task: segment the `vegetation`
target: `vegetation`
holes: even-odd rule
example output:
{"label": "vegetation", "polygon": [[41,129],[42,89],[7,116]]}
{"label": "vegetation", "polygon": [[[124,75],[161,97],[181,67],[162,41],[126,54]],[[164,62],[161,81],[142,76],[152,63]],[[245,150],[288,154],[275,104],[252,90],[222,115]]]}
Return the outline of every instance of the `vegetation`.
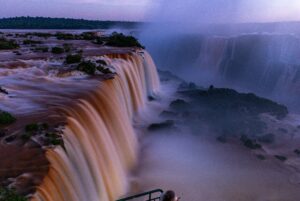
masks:
{"label": "vegetation", "polygon": [[23,44],[26,45],[31,45],[42,44],[42,41],[32,40],[27,39],[23,41]]}
{"label": "vegetation", "polygon": [[51,50],[52,53],[55,54],[61,54],[65,52],[64,48],[58,47],[53,47]]}
{"label": "vegetation", "polygon": [[[196,116],[200,122],[208,123],[215,131],[222,135],[262,135],[266,125],[260,118],[260,114],[267,113],[280,119],[285,117],[288,113],[288,111],[286,107],[264,98],[261,98],[253,94],[238,93],[237,91],[231,89],[219,88],[214,88],[212,85],[208,90],[196,89],[193,85],[192,89],[187,88],[178,92],[190,101],[189,102],[179,99],[172,102],[171,101],[170,108],[173,112],[179,112],[183,115],[187,116],[191,116],[194,122]],[[260,138],[260,141],[270,142],[274,140],[272,135],[268,135]],[[251,147],[248,141],[247,144]]]}
{"label": "vegetation", "polygon": [[34,50],[34,51],[46,53],[47,52],[49,52],[49,48],[45,46],[41,46],[43,47],[36,47]]}
{"label": "vegetation", "polygon": [[25,142],[26,141],[30,140],[30,138],[37,135],[39,136],[43,136],[44,139],[43,144],[44,145],[52,145],[57,146],[59,145],[64,146],[64,144],[60,133],[59,130],[55,129],[54,127],[50,127],[47,123],[33,123],[26,125],[24,129],[24,134],[21,135],[21,140],[22,138]]}
{"label": "vegetation", "polygon": [[123,47],[135,47],[144,48],[138,41],[135,37],[131,36],[127,36],[121,33],[116,33],[115,31],[112,35],[107,38],[106,45],[110,46]]}
{"label": "vegetation", "polygon": [[107,68],[102,65],[98,65],[97,68],[97,70],[103,73],[104,74],[109,74],[114,73],[108,68]]}
{"label": "vegetation", "polygon": [[67,64],[72,64],[81,62],[82,58],[82,55],[80,54],[73,54],[71,55],[67,55],[65,62]]}
{"label": "vegetation", "polygon": [[0,188],[0,201],[27,201],[27,198],[26,198],[22,196],[17,194],[15,190],[12,190],[4,188]]}
{"label": "vegetation", "polygon": [[[103,21],[76,19],[57,18],[37,17],[15,17],[13,18],[6,18],[0,19],[0,29],[108,29],[112,27],[133,28],[137,27],[141,23],[132,22],[110,21]],[[41,35],[44,37],[45,35]]]}
{"label": "vegetation", "polygon": [[75,40],[76,39],[74,35],[73,34],[67,33],[66,33],[59,32],[55,34],[56,38],[59,40]]}
{"label": "vegetation", "polygon": [[0,126],[3,125],[8,125],[14,123],[16,120],[16,118],[9,113],[4,111],[1,111],[0,109]]}
{"label": "vegetation", "polygon": [[101,64],[98,64],[97,66],[97,62],[95,63],[91,61],[82,61],[82,62],[78,64],[77,69],[78,70],[90,75],[94,75],[97,71],[102,73],[105,74],[112,74],[113,72],[108,68]]}
{"label": "vegetation", "polygon": [[103,65],[107,65],[107,63],[103,60],[100,59],[95,62],[98,64]]}
{"label": "vegetation", "polygon": [[77,70],[84,72],[87,74],[92,75],[94,75],[96,71],[96,64],[92,63],[94,62],[88,61],[84,61],[82,62],[77,66]]}
{"label": "vegetation", "polygon": [[13,40],[8,40],[2,37],[1,39],[0,37],[0,50],[8,50],[15,49],[19,48],[19,45]]}
{"label": "vegetation", "polygon": [[46,133],[47,140],[48,140],[50,145],[58,146],[59,145],[64,146],[63,141],[61,137],[61,136],[56,133],[52,132],[47,132],[49,133]]}

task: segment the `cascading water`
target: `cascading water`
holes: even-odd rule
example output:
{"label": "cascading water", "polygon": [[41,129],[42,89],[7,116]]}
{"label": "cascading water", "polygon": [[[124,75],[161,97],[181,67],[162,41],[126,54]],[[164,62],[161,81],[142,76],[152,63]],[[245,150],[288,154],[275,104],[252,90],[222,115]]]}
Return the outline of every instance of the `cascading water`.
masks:
{"label": "cascading water", "polygon": [[128,179],[128,173],[136,163],[138,146],[137,137],[132,126],[132,120],[134,115],[145,106],[148,96],[154,96],[159,90],[159,81],[156,68],[150,56],[147,52],[141,52],[122,55],[108,55],[105,59],[109,64],[114,67],[117,74],[114,79],[103,81],[93,92],[83,99],[80,99],[75,106],[63,109],[67,117],[67,124],[64,130],[64,148],[60,147],[47,151],[47,157],[51,164],[49,172],[42,184],[39,188],[31,200],[36,201],[102,201],[113,200],[126,193],[129,188]]}
{"label": "cascading water", "polygon": [[199,83],[201,85],[207,86],[213,84],[219,86],[235,88],[239,90],[250,91],[279,101],[291,106],[297,106],[299,101],[300,69],[300,62],[299,57],[300,51],[299,47],[300,41],[299,36],[291,34],[269,34],[263,33],[243,34],[227,36],[219,35],[203,35],[195,33],[189,34],[162,36],[155,36],[144,39],[143,43],[146,45],[160,67],[167,69],[181,77],[187,80]]}

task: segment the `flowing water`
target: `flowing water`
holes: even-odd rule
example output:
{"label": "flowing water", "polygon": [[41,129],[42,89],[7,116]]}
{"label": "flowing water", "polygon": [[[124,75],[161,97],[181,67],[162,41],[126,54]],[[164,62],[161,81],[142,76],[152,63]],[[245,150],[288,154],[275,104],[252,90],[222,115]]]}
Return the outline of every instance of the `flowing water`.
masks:
{"label": "flowing water", "polygon": [[130,170],[134,167],[137,161],[138,147],[138,139],[132,126],[133,117],[146,106],[148,96],[153,96],[159,92],[159,81],[155,66],[150,56],[145,52],[134,55],[116,56],[112,55],[106,59],[115,69],[117,74],[114,79],[101,82],[100,85],[95,87],[94,91],[78,101],[75,107],[64,109],[67,116],[67,125],[64,131],[64,148],[59,147],[46,153],[51,165],[49,173],[35,195],[33,200],[46,201],[97,201],[114,200],[124,194],[129,190],[128,178]]}

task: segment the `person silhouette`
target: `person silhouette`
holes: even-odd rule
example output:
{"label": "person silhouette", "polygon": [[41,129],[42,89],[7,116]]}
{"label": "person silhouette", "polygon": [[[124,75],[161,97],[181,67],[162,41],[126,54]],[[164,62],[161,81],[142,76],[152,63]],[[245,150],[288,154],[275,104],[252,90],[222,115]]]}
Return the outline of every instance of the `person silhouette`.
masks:
{"label": "person silhouette", "polygon": [[161,195],[160,200],[161,201],[179,201],[180,197],[176,197],[175,192],[171,190],[169,190],[167,191]]}

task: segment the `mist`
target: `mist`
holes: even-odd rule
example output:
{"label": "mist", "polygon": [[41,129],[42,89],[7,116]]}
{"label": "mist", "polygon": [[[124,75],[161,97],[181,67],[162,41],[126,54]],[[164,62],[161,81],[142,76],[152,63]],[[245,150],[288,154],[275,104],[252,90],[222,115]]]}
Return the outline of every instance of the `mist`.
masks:
{"label": "mist", "polygon": [[299,45],[300,23],[296,22],[299,18],[296,11],[300,10],[300,3],[295,0],[289,2],[281,0],[270,1],[262,0],[232,0],[228,1],[220,0],[192,0],[184,1],[177,0],[173,1],[164,1],[155,9],[151,10],[149,17],[153,22],[144,26],[139,38],[149,51],[160,69],[167,70],[188,81],[192,81],[203,86],[213,85],[234,88],[246,92],[253,92],[265,97],[271,98],[295,108],[299,105],[299,91],[297,86],[300,81],[299,68],[300,60],[296,57],[300,52]]}

